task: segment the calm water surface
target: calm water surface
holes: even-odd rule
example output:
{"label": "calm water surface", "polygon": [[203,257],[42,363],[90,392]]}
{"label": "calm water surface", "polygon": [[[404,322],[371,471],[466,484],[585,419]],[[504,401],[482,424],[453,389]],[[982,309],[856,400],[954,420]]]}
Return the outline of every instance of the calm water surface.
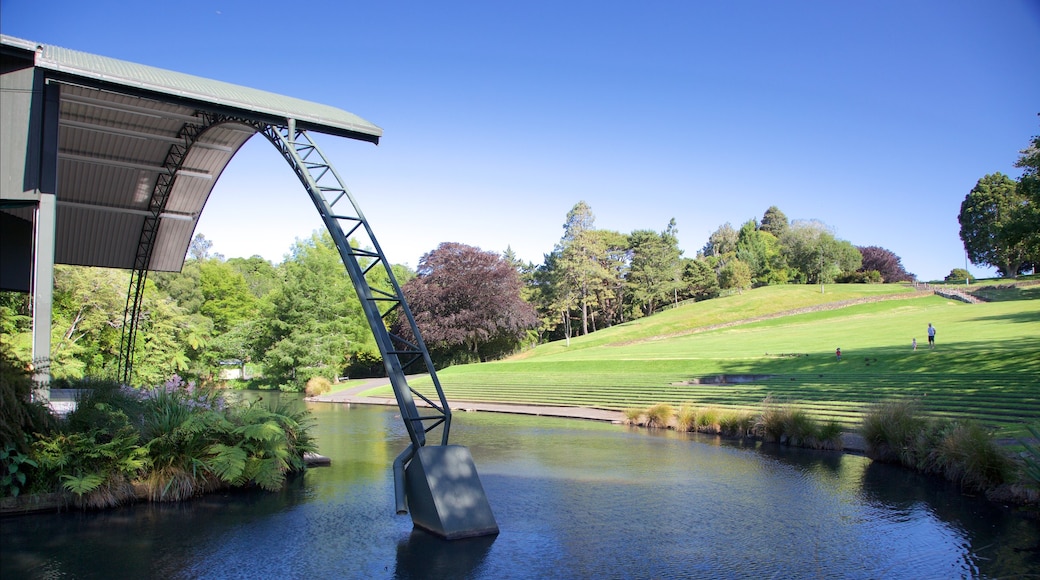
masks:
{"label": "calm water surface", "polygon": [[280,493],[227,493],[177,505],[141,505],[100,513],[72,513],[8,518],[0,522],[0,578],[17,578],[847,578],[1001,578],[1040,575],[1040,524],[976,498],[966,497],[941,482],[850,455],[749,446],[669,432],[657,433],[586,421],[474,413],[455,413],[451,442],[469,446],[501,531],[499,536],[446,542],[413,529],[409,516],[394,514],[391,462],[408,441],[395,409],[312,403],[321,453],[332,458],[332,466],[311,469]]}

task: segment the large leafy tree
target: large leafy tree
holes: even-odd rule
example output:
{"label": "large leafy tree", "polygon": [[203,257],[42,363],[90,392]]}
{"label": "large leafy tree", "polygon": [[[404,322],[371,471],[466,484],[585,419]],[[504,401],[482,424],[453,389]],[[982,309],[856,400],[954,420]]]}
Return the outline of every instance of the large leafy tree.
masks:
{"label": "large leafy tree", "polygon": [[590,206],[585,201],[579,201],[568,213],[564,228],[564,235],[554,251],[558,253],[556,261],[556,283],[562,286],[557,296],[562,299],[556,306],[563,309],[564,323],[567,327],[566,333],[569,338],[570,314],[572,308],[576,307],[580,310],[582,334],[588,334],[590,309],[596,306],[596,298],[600,289],[610,278],[610,273],[605,268],[601,259],[607,250],[601,237],[595,233],[594,224],[595,218]]}
{"label": "large leafy tree", "polygon": [[1020,194],[1024,201],[1016,215],[1012,234],[1024,247],[1034,271],[1040,263],[1040,136],[1034,136],[1027,148],[1021,151],[1020,158],[1016,161],[1015,166],[1023,169],[1023,173],[1018,182]]}
{"label": "large leafy tree", "polygon": [[885,283],[891,283],[913,281],[915,276],[905,270],[901,262],[901,258],[891,251],[878,246],[869,246],[865,247],[857,247],[862,257],[861,272],[877,271]]}
{"label": "large leafy tree", "polygon": [[322,231],[305,240],[298,240],[286,260],[280,267],[283,277],[280,287],[269,295],[265,307],[270,318],[258,343],[258,351],[263,352],[264,373],[270,380],[299,389],[311,376],[336,377],[347,365],[352,352],[367,351],[373,339],[355,290],[352,286],[336,246],[327,231]]}
{"label": "large leafy tree", "polygon": [[[497,254],[459,243],[443,243],[420,259],[416,276],[402,287],[424,340],[439,363],[479,361],[497,358],[514,351],[522,342],[528,331],[536,327],[538,321],[534,308],[520,297],[522,285],[518,272],[507,260]],[[398,323],[393,332],[408,337],[411,330]]]}
{"label": "large leafy tree", "polygon": [[988,265],[996,268],[1002,276],[1015,277],[1028,261],[1028,247],[1021,225],[1023,207],[1028,207],[1028,202],[1017,182],[998,172],[981,178],[963,200],[959,214],[960,236],[970,261],[977,265]]}
{"label": "large leafy tree", "polygon": [[51,375],[55,378],[80,378],[88,374],[95,376],[114,376],[119,355],[126,290],[129,278],[126,272],[110,269],[69,266],[57,266],[55,270],[54,303],[52,324]]}
{"label": "large leafy tree", "polygon": [[681,251],[678,246],[676,223],[673,217],[664,231],[659,233],[651,230],[636,230],[629,235],[629,244],[631,259],[628,275],[628,286],[634,305],[640,308],[642,315],[651,315],[664,304],[677,300],[678,290],[681,284]]}
{"label": "large leafy tree", "polygon": [[771,206],[765,211],[759,228],[760,230],[771,234],[778,239],[785,233],[789,226],[789,221],[785,214],[775,206]]}
{"label": "large leafy tree", "polygon": [[683,284],[680,294],[680,300],[691,299],[699,301],[718,297],[721,290],[717,275],[712,266],[702,259],[683,258],[682,263],[682,280]]}
{"label": "large leafy tree", "polygon": [[736,248],[739,237],[738,231],[733,228],[731,224],[727,222],[710,235],[708,241],[701,251],[702,255],[708,257],[717,257],[721,258],[729,254],[736,252]]}
{"label": "large leafy tree", "polygon": [[795,270],[799,279],[806,284],[821,284],[832,281],[843,272],[852,272],[860,268],[863,259],[859,252],[850,242],[837,239],[827,226],[820,221],[794,221],[781,241],[789,266]]}
{"label": "large leafy tree", "polygon": [[626,282],[629,274],[630,264],[629,237],[613,230],[594,230],[594,234],[600,239],[604,250],[599,260],[605,276],[602,284],[595,286],[596,296],[594,302],[598,307],[593,312],[591,323],[594,329],[598,327],[597,320],[601,321],[603,326],[610,326],[624,321],[626,317]]}
{"label": "large leafy tree", "polygon": [[749,267],[753,284],[759,285],[782,284],[787,282],[788,275],[779,241],[772,233],[763,230],[754,220],[750,220],[743,225],[739,231],[735,254],[738,259]]}

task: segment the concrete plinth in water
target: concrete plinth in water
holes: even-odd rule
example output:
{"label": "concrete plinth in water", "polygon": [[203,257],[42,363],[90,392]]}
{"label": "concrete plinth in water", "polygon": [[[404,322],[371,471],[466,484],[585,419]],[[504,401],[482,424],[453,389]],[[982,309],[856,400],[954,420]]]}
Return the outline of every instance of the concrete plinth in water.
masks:
{"label": "concrete plinth in water", "polygon": [[454,539],[496,534],[499,530],[468,449],[464,445],[422,446],[409,463],[405,471],[406,493],[409,511],[416,526],[447,539]]}

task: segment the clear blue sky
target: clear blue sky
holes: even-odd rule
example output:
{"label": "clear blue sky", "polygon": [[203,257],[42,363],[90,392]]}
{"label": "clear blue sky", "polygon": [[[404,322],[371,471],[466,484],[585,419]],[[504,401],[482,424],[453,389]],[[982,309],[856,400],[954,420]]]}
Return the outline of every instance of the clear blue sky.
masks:
{"label": "clear blue sky", "polygon": [[[879,245],[900,255],[906,268],[923,280],[938,279],[965,263],[957,219],[960,203],[979,178],[994,171],[1020,176],[1013,163],[1040,126],[1040,0],[831,1],[768,0],[641,2],[321,2],[209,1],[149,2],[2,0],[0,33],[270,91],[346,109],[385,129],[380,146],[320,135],[316,139],[356,196],[390,261],[415,266],[420,256],[448,240],[499,252],[511,246],[522,259],[540,263],[560,237],[566,214],[580,199],[591,205],[600,229],[662,229],[675,217],[681,246],[691,258],[722,223],[737,227],[776,204],[790,219],[818,219],[854,245]],[[218,183],[197,229],[226,257],[258,254],[278,263],[296,240],[323,226],[306,194],[273,147],[255,136],[232,162]],[[975,276],[993,271],[971,266]]]}

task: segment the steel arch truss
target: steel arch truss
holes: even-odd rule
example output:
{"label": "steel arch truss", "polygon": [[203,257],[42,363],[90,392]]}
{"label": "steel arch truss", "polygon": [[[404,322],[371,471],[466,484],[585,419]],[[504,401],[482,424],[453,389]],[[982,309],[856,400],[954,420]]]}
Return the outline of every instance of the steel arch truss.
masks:
{"label": "steel arch truss", "polygon": [[[120,375],[127,384],[131,379],[136,331],[148,268],[160,224],[159,215],[163,212],[178,169],[195,140],[208,128],[221,123],[236,123],[252,127],[265,136],[279,151],[305,187],[336,245],[359,299],[383,360],[410,441],[409,445],[393,462],[398,513],[406,513],[405,468],[426,444],[426,433],[441,426],[441,446],[447,446],[451,422],[451,412],[427,348],[394,274],[358,204],[309,134],[296,128],[294,119],[289,119],[286,126],[277,126],[243,118],[205,114],[206,124],[186,125],[182,131],[183,143],[172,146],[152,197],[150,212],[141,234],[135,269],[132,275],[124,321]],[[408,385],[408,376],[429,376],[437,396],[432,399]],[[411,332],[411,339],[391,333],[390,323],[395,320],[405,320]],[[420,398],[425,404],[421,413],[414,398]],[[478,495],[486,507],[486,501],[481,488]],[[485,533],[491,527],[484,527],[479,533]],[[490,511],[485,510],[494,525]]]}
{"label": "steel arch truss", "polygon": [[[280,152],[306,188],[335,243],[357,293],[383,359],[411,444],[411,453],[426,444],[426,433],[442,425],[442,445],[447,445],[450,426],[451,413],[427,349],[397,280],[370,227],[353,196],[307,132],[295,128],[295,123],[290,119],[287,127],[252,123]],[[432,400],[408,385],[407,375],[429,375],[437,394],[437,401]],[[393,314],[406,320],[414,337],[411,341],[391,332],[389,324]],[[418,411],[414,397],[422,399],[428,406],[423,415]]]}
{"label": "steel arch truss", "polygon": [[163,171],[159,173],[149,204],[148,214],[145,218],[140,235],[134,265],[128,290],[121,335],[120,354],[118,374],[124,384],[131,384],[133,363],[137,336],[137,332],[146,281],[161,222],[160,215],[164,212],[179,169],[189,151],[201,134],[214,124],[215,120],[212,116],[197,112],[206,122],[202,124],[185,124],[177,135],[181,141],[170,146],[163,164]]}

